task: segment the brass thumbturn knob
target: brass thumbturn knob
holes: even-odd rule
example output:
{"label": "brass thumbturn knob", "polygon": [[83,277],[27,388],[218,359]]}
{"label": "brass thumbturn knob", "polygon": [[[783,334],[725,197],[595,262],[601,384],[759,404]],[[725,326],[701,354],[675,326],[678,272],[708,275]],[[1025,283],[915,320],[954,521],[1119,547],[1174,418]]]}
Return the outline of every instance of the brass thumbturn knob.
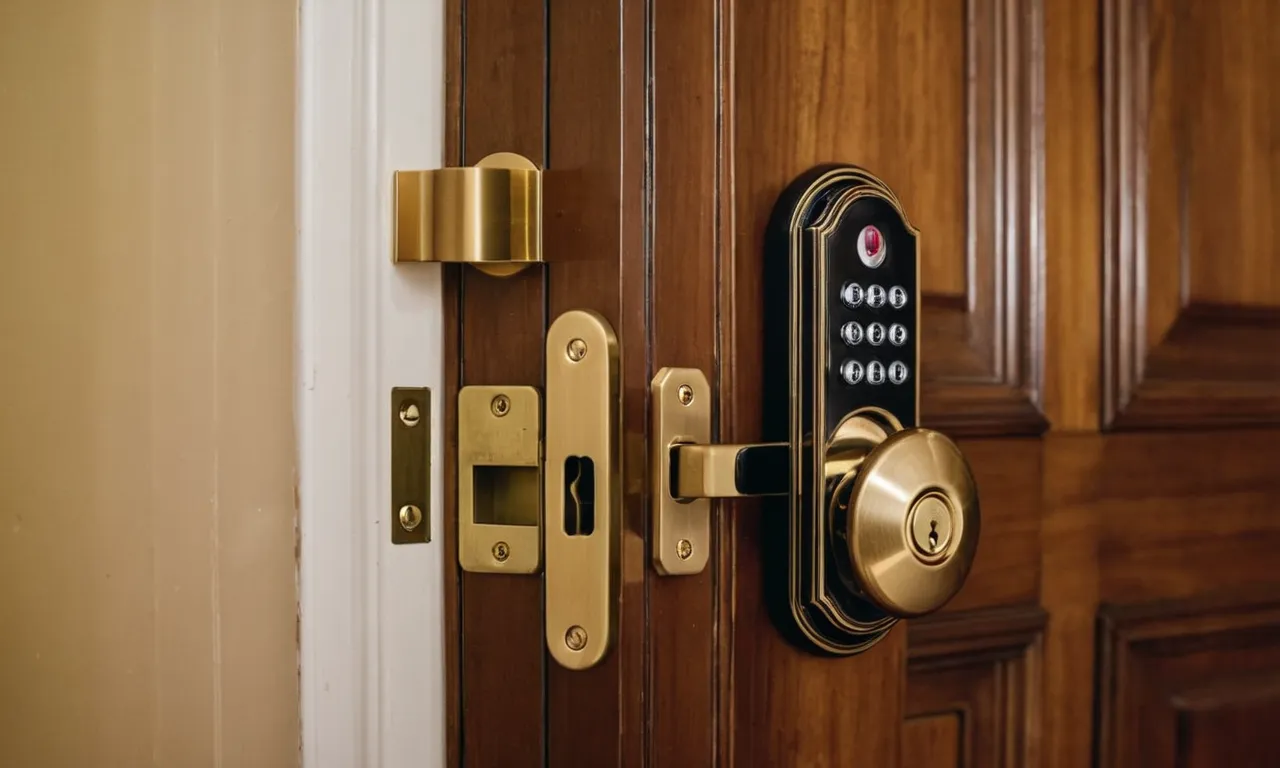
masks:
{"label": "brass thumbturn knob", "polygon": [[[980,514],[976,486],[967,463],[957,446],[943,434],[923,428],[902,430],[888,414],[862,411],[850,416],[827,451],[832,535],[843,543],[836,555],[837,569],[853,590],[888,615],[899,617],[919,616],[939,609],[960,590],[973,563],[980,531]],[[870,450],[854,452],[861,460],[849,460],[852,434],[860,437],[855,443]],[[839,463],[829,460],[842,453],[845,458]],[[843,451],[834,450],[844,435]],[[835,465],[843,472],[833,477]]]}

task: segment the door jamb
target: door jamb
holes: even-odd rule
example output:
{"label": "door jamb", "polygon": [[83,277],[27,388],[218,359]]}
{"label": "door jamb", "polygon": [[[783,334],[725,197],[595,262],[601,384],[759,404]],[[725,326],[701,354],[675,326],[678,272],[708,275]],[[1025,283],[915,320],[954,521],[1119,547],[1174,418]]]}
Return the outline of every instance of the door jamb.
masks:
{"label": "door jamb", "polygon": [[[445,757],[444,583],[441,454],[443,376],[440,268],[393,269],[389,256],[391,171],[397,168],[430,168],[442,165],[444,145],[444,0],[301,0],[298,39],[296,144],[297,288],[295,311],[295,413],[298,445],[299,563],[299,655],[302,717],[301,762],[309,768],[443,766]],[[432,390],[431,544],[392,546],[389,529],[389,399],[392,386],[429,386]]]}

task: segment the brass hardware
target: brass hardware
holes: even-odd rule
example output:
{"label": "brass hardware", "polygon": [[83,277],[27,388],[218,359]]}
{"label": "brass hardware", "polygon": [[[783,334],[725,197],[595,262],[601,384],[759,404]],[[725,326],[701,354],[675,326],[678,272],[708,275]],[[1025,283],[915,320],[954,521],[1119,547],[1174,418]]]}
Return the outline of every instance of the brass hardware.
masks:
{"label": "brass hardware", "polygon": [[400,408],[399,415],[402,423],[408,427],[413,427],[418,424],[420,417],[420,410],[417,404],[411,401],[405,401]]}
{"label": "brass hardware", "polygon": [[393,388],[391,396],[391,539],[393,544],[427,543],[431,540],[431,528],[429,516],[430,488],[430,390],[426,388]]}
{"label": "brass hardware", "polygon": [[710,552],[710,499],[785,494],[788,489],[788,444],[730,445],[710,444],[711,390],[701,370],[688,368],[662,368],[651,382],[652,421],[650,458],[651,472],[653,547],[652,557],[657,570],[664,575],[686,575],[699,573],[705,568]]}
{"label": "brass hardware", "polygon": [[401,527],[406,531],[412,531],[422,522],[423,516],[420,508],[415,505],[405,505],[400,508],[399,513],[399,519]]}
{"label": "brass hardware", "polygon": [[585,630],[581,627],[576,625],[569,628],[565,635],[564,641],[569,650],[577,652],[583,650],[587,643],[588,636]]}
{"label": "brass hardware", "polygon": [[398,263],[439,261],[468,263],[491,275],[504,276],[516,273],[531,264],[542,262],[542,202],[541,171],[528,159],[512,153],[497,153],[483,158],[475,167],[396,172],[394,181],[395,193],[394,261]]}
{"label": "brass hardware", "polygon": [[458,391],[458,496],[459,564],[465,571],[517,574],[537,573],[542,566],[541,528],[542,522],[540,453],[542,428],[539,390],[526,386],[467,386]]}
{"label": "brass hardware", "polygon": [[586,669],[600,662],[611,645],[615,634],[620,583],[621,500],[621,395],[619,387],[619,348],[610,323],[594,312],[577,310],[560,315],[546,332],[546,477],[544,486],[546,518],[545,622],[547,648],[559,664],[572,669]]}
{"label": "brass hardware", "polygon": [[745,445],[719,444],[675,445],[671,451],[671,460],[675,467],[675,476],[670,493],[677,499],[710,498],[723,498],[783,495],[787,493],[788,445],[783,443]]}
{"label": "brass hardware", "polygon": [[652,558],[655,568],[664,575],[698,574],[705,568],[710,551],[710,501],[693,494],[686,498],[674,497],[672,450],[689,443],[707,444],[711,438],[711,401],[709,384],[700,370],[685,368],[662,368],[651,382],[651,409],[650,468],[652,500]]}
{"label": "brass hardware", "polygon": [[860,467],[850,470],[852,483],[840,482],[832,499],[831,522],[837,538],[845,539],[846,552],[836,551],[837,568],[850,575],[864,596],[886,613],[898,617],[920,616],[938,609],[959,591],[973,563],[980,530],[980,516],[976,485],[967,463],[957,446],[943,434],[927,429],[918,428],[894,432],[870,450]]}
{"label": "brass hardware", "polygon": [[769,442],[746,445],[711,444],[710,393],[706,378],[696,369],[663,368],[651,383],[651,486],[654,566],[663,574],[696,574],[705,567],[710,546],[709,499],[777,495],[783,500],[765,503],[764,543],[777,551],[765,558],[767,593],[784,631],[792,639],[826,654],[847,655],[865,650],[887,634],[898,618],[935,611],[958,591],[974,560],[980,514],[972,476],[958,449],[944,435],[916,427],[919,409],[919,352],[920,306],[918,236],[893,192],[878,178],[854,166],[816,167],[793,182],[779,199],[766,234],[765,399],[771,406],[763,427]]}

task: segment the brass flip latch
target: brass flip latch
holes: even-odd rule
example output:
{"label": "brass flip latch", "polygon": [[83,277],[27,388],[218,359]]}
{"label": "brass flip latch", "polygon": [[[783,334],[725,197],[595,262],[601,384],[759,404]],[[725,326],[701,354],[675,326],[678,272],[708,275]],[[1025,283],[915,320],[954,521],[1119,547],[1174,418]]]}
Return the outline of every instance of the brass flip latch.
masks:
{"label": "brass flip latch", "polygon": [[653,564],[663,575],[687,575],[700,573],[706,566],[711,545],[710,498],[785,495],[789,488],[790,451],[787,443],[735,445],[711,444],[711,394],[708,382],[700,370],[689,368],[662,368],[651,382],[652,412],[652,436],[650,461],[652,477],[654,546],[652,552]]}
{"label": "brass flip latch", "polygon": [[530,264],[542,262],[542,172],[528,158],[512,153],[496,153],[483,158],[475,167],[395,172],[394,199],[395,216],[393,258],[396,263],[417,262],[457,262],[470,264],[490,275],[505,276],[519,272]]}

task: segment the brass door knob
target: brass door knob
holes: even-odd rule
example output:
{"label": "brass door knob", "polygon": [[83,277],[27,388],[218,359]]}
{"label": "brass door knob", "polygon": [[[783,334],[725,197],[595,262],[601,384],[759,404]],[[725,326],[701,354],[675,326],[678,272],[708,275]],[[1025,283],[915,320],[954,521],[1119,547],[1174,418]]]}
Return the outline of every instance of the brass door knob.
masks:
{"label": "brass door knob", "polygon": [[840,577],[861,597],[890,616],[905,618],[923,615],[941,608],[960,590],[972,566],[980,531],[980,513],[976,486],[970,468],[956,444],[939,432],[921,428],[903,430],[894,417],[876,408],[852,413],[838,428],[828,448],[826,466],[831,534],[839,543],[834,554]]}

